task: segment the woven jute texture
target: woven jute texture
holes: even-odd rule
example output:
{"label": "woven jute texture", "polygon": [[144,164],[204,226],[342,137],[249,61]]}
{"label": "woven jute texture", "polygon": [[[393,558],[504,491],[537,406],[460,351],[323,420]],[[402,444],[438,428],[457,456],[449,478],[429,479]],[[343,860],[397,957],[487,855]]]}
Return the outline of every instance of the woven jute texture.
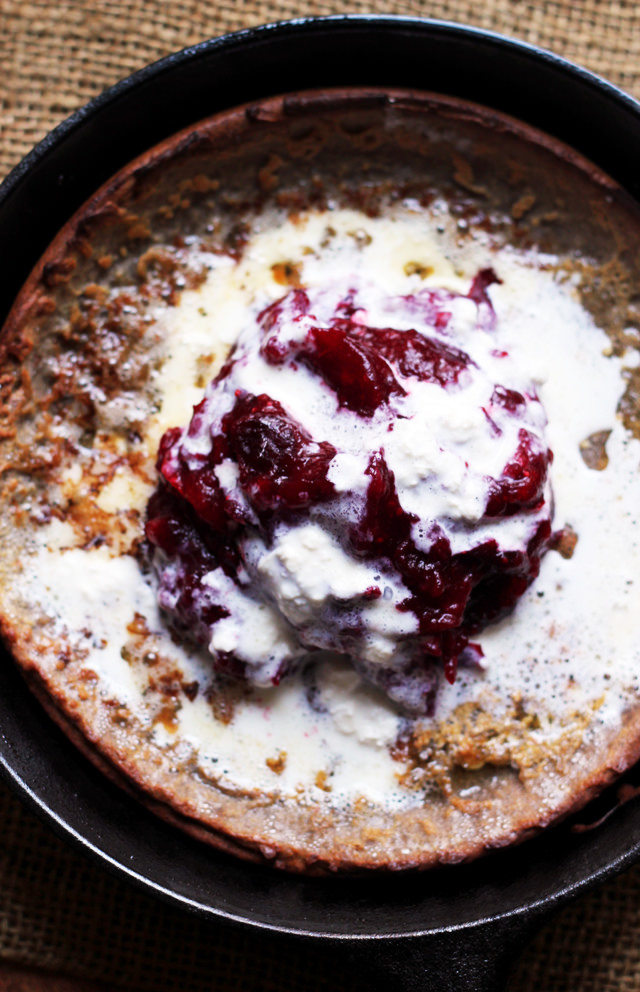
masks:
{"label": "woven jute texture", "polygon": [[[432,17],[477,25],[544,46],[601,74],[640,97],[640,7],[630,0],[483,0],[354,0],[349,6],[329,0],[219,0],[218,4],[186,0],[67,0],[53,4],[39,0],[0,0],[0,174],[4,175],[54,124],[118,79],[174,50],[228,31],[297,15],[372,12]],[[185,992],[210,992],[244,990],[359,992],[369,987],[316,945],[215,925],[166,906],[120,882],[68,847],[0,784],[0,960],[22,962],[100,982],[100,987]],[[563,910],[518,956],[508,992],[640,992],[640,866]]]}
{"label": "woven jute texture", "polygon": [[0,172],[5,172],[53,125],[81,104],[127,74],[175,50],[219,34],[273,20],[298,16],[372,12],[430,17],[462,22],[501,32],[550,49],[597,72],[636,95],[640,95],[640,10],[633,0],[566,0],[482,0],[354,0],[349,4],[326,0],[220,0],[216,3],[193,0],[71,0],[48,4],[45,0],[0,0],[0,128]]}

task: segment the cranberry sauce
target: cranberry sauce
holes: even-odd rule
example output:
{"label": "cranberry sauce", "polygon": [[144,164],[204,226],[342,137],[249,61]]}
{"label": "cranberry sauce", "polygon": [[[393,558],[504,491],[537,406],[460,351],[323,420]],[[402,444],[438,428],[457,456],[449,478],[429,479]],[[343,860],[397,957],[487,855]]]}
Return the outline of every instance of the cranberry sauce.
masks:
{"label": "cranberry sauce", "polygon": [[[403,707],[425,713],[433,703],[434,666],[441,666],[449,682],[455,679],[458,662],[483,654],[469,639],[509,612],[537,574],[551,534],[551,504],[548,471],[552,456],[543,439],[545,418],[534,388],[501,346],[488,288],[499,279],[487,268],[476,275],[467,296],[433,289],[386,300],[372,287],[347,286],[321,291],[295,289],[250,320],[231,357],[208,389],[187,428],[167,431],[158,453],[159,487],[149,503],[146,531],[159,577],[159,600],[178,630],[209,646],[216,668],[253,680],[277,682],[307,653],[326,649],[350,656],[357,667]],[[267,617],[271,640],[259,648],[237,629]]]}

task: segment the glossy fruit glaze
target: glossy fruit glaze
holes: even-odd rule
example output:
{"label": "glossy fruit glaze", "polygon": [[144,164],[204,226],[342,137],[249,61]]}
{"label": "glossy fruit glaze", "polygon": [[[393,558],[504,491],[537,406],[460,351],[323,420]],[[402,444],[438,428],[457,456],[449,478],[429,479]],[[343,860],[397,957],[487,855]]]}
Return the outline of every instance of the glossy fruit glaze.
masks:
{"label": "glossy fruit glaze", "polygon": [[[245,650],[228,650],[216,642],[216,624],[233,620],[234,604],[247,601],[276,615],[277,633],[270,647],[269,681],[276,683],[310,653],[327,650],[350,656],[361,671],[405,708],[426,713],[432,704],[438,668],[453,682],[459,662],[477,664],[483,652],[471,639],[487,625],[508,614],[537,574],[551,535],[548,471],[552,456],[542,437],[540,406],[534,388],[493,381],[480,408],[484,447],[505,451],[498,471],[477,470],[480,505],[473,521],[460,512],[447,522],[406,508],[403,480],[399,486],[388,455],[411,415],[412,401],[444,391],[464,403],[479,365],[455,327],[454,311],[462,304],[474,310],[471,333],[488,339],[493,369],[509,356],[500,348],[488,289],[498,279],[490,268],[479,271],[465,297],[447,290],[430,288],[383,302],[385,325],[374,319],[359,286],[346,286],[328,302],[298,287],[260,311],[195,410],[187,429],[173,428],[163,436],[158,455],[160,482],[149,504],[145,534],[155,551],[160,601],[178,632],[210,647],[214,665],[221,671],[254,681],[265,681],[265,669]],[[290,541],[297,534],[315,540],[308,553],[326,557],[329,572],[342,562],[353,579],[350,587],[326,585],[325,594],[305,602],[299,573],[304,566],[291,564]],[[278,383],[278,374],[319,396],[322,415],[311,414],[304,424],[286,401],[288,384],[280,397],[246,387],[252,382]],[[348,436],[352,461],[359,457],[360,471],[351,487],[341,480],[338,466]],[[475,454],[472,443],[457,456],[463,474],[473,465]],[[418,483],[436,490],[444,485],[424,471]],[[518,536],[502,540],[500,527],[509,535],[509,519],[518,517]],[[243,606],[236,622],[247,623]]]}

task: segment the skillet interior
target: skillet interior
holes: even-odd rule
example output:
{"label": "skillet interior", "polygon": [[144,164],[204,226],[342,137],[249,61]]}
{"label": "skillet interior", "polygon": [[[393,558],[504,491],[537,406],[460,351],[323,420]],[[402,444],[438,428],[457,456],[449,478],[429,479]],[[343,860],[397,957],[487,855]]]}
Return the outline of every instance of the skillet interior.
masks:
{"label": "skillet interior", "polygon": [[118,874],[160,896],[201,915],[216,916],[295,934],[340,938],[395,937],[436,933],[452,928],[465,929],[485,920],[535,920],[541,911],[547,910],[634,861],[640,852],[640,821],[632,803],[620,808],[600,829],[575,835],[566,823],[525,844],[472,863],[421,873],[377,875],[372,878],[304,878],[250,864],[212,850],[172,828],[139,805],[101,775],[43,713],[12,664],[0,667],[0,687],[3,703],[2,763],[9,780],[29,804],[48,818],[53,827]]}
{"label": "skillet interior", "polygon": [[[383,75],[376,83],[439,89],[497,107],[564,137],[613,175],[633,193],[637,193],[632,166],[640,146],[640,126],[636,106],[607,87],[553,59],[539,57],[528,48],[465,29],[384,19],[341,18],[257,30],[176,56],[120,86],[59,129],[9,179],[0,202],[0,229],[7,266],[0,310],[5,314],[18,286],[58,228],[95,187],[138,152],[182,126],[228,104],[230,93],[234,104],[267,94],[257,80],[267,79],[270,93],[300,87],[361,83],[369,65],[378,64]],[[3,722],[2,759],[14,784],[65,832],[99,855],[107,864],[149,888],[195,910],[292,932],[342,937],[414,934],[468,926],[479,920],[533,911],[542,904],[552,905],[591,882],[632,861],[640,844],[640,828],[631,806],[622,809],[602,830],[577,837],[560,828],[532,843],[494,859],[422,877],[322,881],[286,877],[215,854],[181,837],[140,809],[100,777],[46,720],[13,669],[6,664],[1,672]],[[74,163],[86,161],[87,141],[99,166],[79,174]],[[247,73],[249,55],[256,69]],[[111,141],[118,121],[118,143]]]}

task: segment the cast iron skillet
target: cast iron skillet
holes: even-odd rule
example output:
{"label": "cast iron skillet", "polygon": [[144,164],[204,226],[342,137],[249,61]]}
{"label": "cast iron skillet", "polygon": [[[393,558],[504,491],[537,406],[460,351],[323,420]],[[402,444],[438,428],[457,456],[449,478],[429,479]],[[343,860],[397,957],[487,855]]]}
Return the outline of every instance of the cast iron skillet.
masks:
{"label": "cast iron skillet", "polygon": [[[309,880],[242,863],[201,846],[149,814],[99,775],[46,718],[8,658],[0,668],[0,761],[7,777],[22,796],[64,834],[125,878],[196,913],[332,943],[331,954],[341,950],[374,967],[371,988],[473,992],[497,989],[519,944],[550,910],[640,858],[640,817],[631,802],[595,831],[576,834],[563,825],[526,844],[470,864],[421,874]],[[64,122],[16,168],[0,189],[0,252],[4,273],[0,288],[0,324],[28,273],[59,228],[97,187],[139,153],[172,133],[212,113],[259,98],[295,90],[358,84],[418,88],[465,98],[508,113],[554,135],[581,151],[640,200],[640,106],[610,85],[552,55],[485,32],[446,23],[368,16],[298,20],[266,26],[207,42],[169,57],[119,84]]]}

